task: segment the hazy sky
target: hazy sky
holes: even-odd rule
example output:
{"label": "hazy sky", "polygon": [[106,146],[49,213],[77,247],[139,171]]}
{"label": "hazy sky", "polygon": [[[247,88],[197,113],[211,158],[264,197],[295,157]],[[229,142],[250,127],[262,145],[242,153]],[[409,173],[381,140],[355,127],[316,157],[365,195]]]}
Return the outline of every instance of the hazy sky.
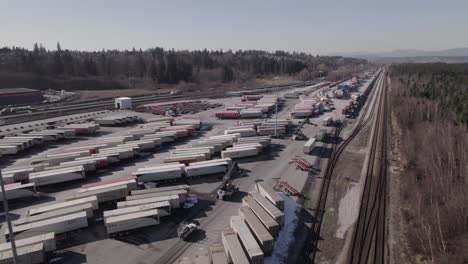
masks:
{"label": "hazy sky", "polygon": [[32,0],[28,1],[16,0],[0,0],[0,46],[18,46],[32,48],[34,42],[42,43],[46,48],[55,49],[57,41],[61,43],[62,48],[88,50],[138,48],[145,48],[159,46],[166,48],[185,49],[252,49],[302,51],[318,54],[326,54],[336,52],[369,51],[369,52],[399,49],[419,49],[434,50],[461,47],[468,47],[468,0],[360,0],[313,0],[289,1],[271,0],[257,1],[229,0],[193,0],[189,1],[175,0],[160,1],[86,0]]}

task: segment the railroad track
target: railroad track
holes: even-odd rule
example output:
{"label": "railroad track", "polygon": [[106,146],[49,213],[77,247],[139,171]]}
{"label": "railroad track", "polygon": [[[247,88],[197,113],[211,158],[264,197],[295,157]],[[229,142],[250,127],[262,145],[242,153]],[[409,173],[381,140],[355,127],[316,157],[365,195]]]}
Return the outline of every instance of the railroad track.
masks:
{"label": "railroad track", "polygon": [[387,136],[388,106],[387,91],[384,80],[382,90],[382,94],[372,138],[368,165],[366,173],[366,179],[362,196],[359,217],[355,228],[349,260],[350,264],[359,263],[385,263],[385,237],[386,233],[385,220],[386,200],[387,166]]}
{"label": "railroad track", "polygon": [[[361,115],[361,117],[350,136],[338,145],[333,145],[332,155],[327,165],[324,175],[318,202],[315,207],[315,220],[310,229],[300,261],[302,263],[314,263],[317,250],[318,243],[320,239],[320,233],[325,212],[329,188],[334,170],[342,153],[353,139],[370,123],[374,116],[374,110],[379,100],[375,99],[372,103],[365,108]],[[370,84],[372,87],[368,99],[370,103],[371,95],[378,96],[379,92],[377,88],[383,79],[381,71],[377,78]],[[334,138],[338,138],[346,125],[345,121],[341,126],[337,128],[334,134]],[[369,116],[366,115],[370,111]]]}
{"label": "railroad track", "polygon": [[[4,126],[34,120],[61,116],[65,114],[73,114],[98,110],[102,110],[112,108],[114,107],[114,100],[110,99],[94,102],[74,104],[63,106],[57,106],[47,109],[48,108],[41,109],[37,112],[21,114],[7,115],[1,117],[5,122]],[[217,91],[213,92],[188,92],[178,95],[162,94],[133,97],[133,101],[134,105],[154,102],[183,100],[190,99],[210,98],[211,97],[221,97],[225,96],[225,92],[221,91]],[[313,82],[306,82],[302,83],[288,84],[277,86],[281,89],[311,85],[316,84]],[[276,90],[276,86],[267,86],[269,87],[256,88],[251,90],[262,90],[266,92]]]}

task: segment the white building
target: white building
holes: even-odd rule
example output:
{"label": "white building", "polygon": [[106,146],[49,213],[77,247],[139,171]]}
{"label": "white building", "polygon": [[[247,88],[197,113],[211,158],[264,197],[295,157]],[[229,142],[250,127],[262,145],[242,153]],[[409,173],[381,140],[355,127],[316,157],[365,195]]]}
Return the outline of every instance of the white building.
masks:
{"label": "white building", "polygon": [[115,99],[115,108],[118,109],[132,109],[132,99],[128,97],[120,97]]}

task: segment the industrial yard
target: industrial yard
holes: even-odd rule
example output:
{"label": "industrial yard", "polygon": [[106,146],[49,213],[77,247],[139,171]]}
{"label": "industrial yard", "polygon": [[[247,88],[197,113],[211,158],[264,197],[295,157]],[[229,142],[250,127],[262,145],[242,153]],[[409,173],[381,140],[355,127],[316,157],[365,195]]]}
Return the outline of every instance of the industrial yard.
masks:
{"label": "industrial yard", "polygon": [[313,1],[116,1],[26,1],[9,1],[1,11],[0,80],[0,264],[362,264],[441,264],[468,263],[468,36],[466,32],[468,1],[431,1],[422,5],[417,1],[322,1],[319,6]]}
{"label": "industrial yard", "polygon": [[[299,88],[277,89],[233,93],[218,99],[182,99],[170,103],[160,102],[141,105],[134,112],[131,98],[116,98],[116,107],[121,110],[92,112],[45,119],[2,127],[0,145],[2,156],[2,174],[12,222],[12,228],[22,257],[35,258],[63,263],[192,263],[210,263],[210,258],[216,263],[273,263],[294,261],[300,258],[291,246],[295,235],[303,226],[301,206],[314,207],[323,191],[323,178],[340,133],[347,134],[360,120],[359,112],[377,77],[368,73],[362,75],[363,81],[351,80],[341,83],[320,83]],[[5,244],[10,237],[7,224],[2,224],[0,241]]]}

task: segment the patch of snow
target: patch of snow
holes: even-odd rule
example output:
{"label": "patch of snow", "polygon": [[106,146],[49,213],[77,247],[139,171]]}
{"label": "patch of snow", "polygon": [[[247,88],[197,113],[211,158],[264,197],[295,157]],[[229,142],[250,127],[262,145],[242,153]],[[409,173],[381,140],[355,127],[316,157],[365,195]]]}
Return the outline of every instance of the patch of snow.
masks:
{"label": "patch of snow", "polygon": [[284,225],[279,233],[278,237],[275,242],[273,251],[272,255],[264,259],[264,264],[273,264],[286,263],[288,257],[288,253],[290,246],[293,242],[295,238],[294,235],[295,229],[297,228],[301,206],[299,205],[288,196],[283,193],[279,193],[282,198],[283,198],[285,203],[284,206],[285,221]]}
{"label": "patch of snow", "polygon": [[360,186],[354,183],[348,190],[344,197],[340,200],[339,204],[338,215],[338,227],[336,232],[335,237],[343,239],[348,228],[352,226],[358,218],[359,210]]}

